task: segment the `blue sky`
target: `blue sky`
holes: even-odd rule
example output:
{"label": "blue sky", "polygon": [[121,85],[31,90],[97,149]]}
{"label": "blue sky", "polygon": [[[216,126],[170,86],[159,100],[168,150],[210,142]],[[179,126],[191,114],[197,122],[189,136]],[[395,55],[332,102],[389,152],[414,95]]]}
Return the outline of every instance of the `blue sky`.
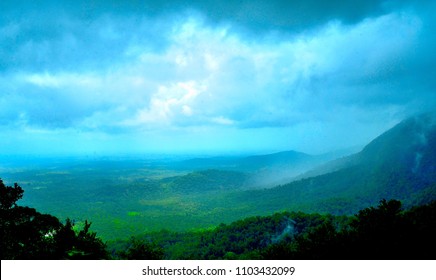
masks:
{"label": "blue sky", "polygon": [[233,152],[269,152],[292,149],[314,154],[364,144],[407,116],[436,108],[436,35],[436,4],[432,1],[319,1],[315,0],[279,1],[153,1],[16,1],[2,0],[0,7],[0,154],[120,154],[204,152],[210,153]]}

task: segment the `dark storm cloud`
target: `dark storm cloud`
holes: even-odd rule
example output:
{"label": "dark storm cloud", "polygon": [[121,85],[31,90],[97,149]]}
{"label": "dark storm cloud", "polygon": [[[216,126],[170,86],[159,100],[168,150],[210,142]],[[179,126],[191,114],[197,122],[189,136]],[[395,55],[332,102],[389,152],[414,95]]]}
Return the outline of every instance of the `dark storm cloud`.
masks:
{"label": "dark storm cloud", "polygon": [[163,33],[187,13],[197,11],[211,24],[229,24],[238,31],[246,30],[251,34],[265,34],[272,30],[294,34],[309,30],[335,20],[348,24],[354,24],[367,18],[381,15],[415,1],[380,1],[376,0],[358,1],[325,1],[315,0],[273,1],[257,0],[227,1],[197,0],[191,1],[171,0],[169,1],[3,1],[0,5],[0,71],[23,69],[40,70],[64,69],[81,67],[88,68],[106,67],[118,59],[131,44],[146,42],[148,46],[157,50],[164,50],[168,43]]}
{"label": "dark storm cloud", "polygon": [[[87,131],[89,139],[102,132],[110,139],[119,139],[119,135],[139,136],[149,132],[165,139],[187,139],[188,145],[244,145],[253,135],[265,140],[264,146],[276,144],[293,148],[313,146],[317,137],[307,140],[315,132],[326,137],[319,145],[334,146],[339,136],[344,145],[363,142],[410,114],[435,108],[436,44],[435,1],[259,1],[188,1],[0,1],[0,127],[19,133],[24,130],[29,139],[52,135],[52,140],[68,138],[77,131]],[[157,148],[161,143],[151,143],[147,143]],[[230,133],[227,140],[221,133]],[[356,131],[352,138],[350,130]],[[299,135],[293,138],[285,135]]]}
{"label": "dark storm cloud", "polygon": [[0,70],[24,70],[33,71],[56,70],[70,70],[84,68],[103,68],[116,64],[117,60],[123,57],[130,44],[139,44],[146,42],[149,48],[155,50],[164,49],[165,40],[160,31],[165,29],[166,23],[159,21],[151,21],[146,18],[122,18],[103,16],[88,22],[81,18],[75,18],[68,14],[60,11],[58,17],[47,17],[43,14],[32,14],[28,17],[19,17],[0,26]]}
{"label": "dark storm cloud", "polygon": [[172,13],[190,9],[199,10],[213,20],[218,21],[232,21],[255,28],[269,29],[271,28],[304,29],[336,19],[348,23],[355,23],[367,17],[377,16],[396,6],[416,2],[409,0],[398,1],[362,0],[355,1],[333,0],[329,1],[315,0],[295,0],[291,1],[285,0],[229,0],[225,1],[207,0],[196,0],[142,1],[138,0],[128,1],[20,1],[2,1],[1,7],[8,12],[9,19],[22,15],[31,15],[36,11],[45,16],[59,16],[59,12],[67,11],[75,16],[87,20],[92,20],[102,14],[137,15],[144,15],[153,16]]}

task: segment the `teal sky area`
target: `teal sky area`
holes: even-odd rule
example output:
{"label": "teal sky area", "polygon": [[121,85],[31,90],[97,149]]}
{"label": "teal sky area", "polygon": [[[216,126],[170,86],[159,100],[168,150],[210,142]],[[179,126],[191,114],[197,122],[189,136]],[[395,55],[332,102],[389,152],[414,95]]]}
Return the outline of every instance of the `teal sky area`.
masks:
{"label": "teal sky area", "polygon": [[293,150],[316,154],[365,144],[406,117],[436,108],[436,17],[436,2],[424,0],[381,1],[323,1],[319,0],[273,1],[256,0],[227,1],[17,1],[1,0],[0,6],[0,155],[58,155],[169,153],[242,153]]}

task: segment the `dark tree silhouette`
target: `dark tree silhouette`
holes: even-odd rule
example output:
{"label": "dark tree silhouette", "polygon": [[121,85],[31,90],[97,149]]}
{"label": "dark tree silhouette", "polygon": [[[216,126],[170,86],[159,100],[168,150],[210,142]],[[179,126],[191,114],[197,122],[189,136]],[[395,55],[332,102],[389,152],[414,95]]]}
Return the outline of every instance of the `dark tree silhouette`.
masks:
{"label": "dark tree silhouette", "polygon": [[159,246],[153,243],[147,242],[134,237],[132,237],[129,242],[129,247],[125,251],[121,253],[121,257],[125,259],[136,260],[159,260],[164,258],[164,253],[163,249]]}
{"label": "dark tree silhouette", "polygon": [[36,209],[28,207],[18,206],[17,201],[22,198],[24,191],[16,182],[13,187],[5,185],[0,178],[0,240],[1,248],[0,255],[1,259],[95,259],[106,258],[108,255],[105,249],[105,244],[93,233],[89,232],[90,223],[86,222],[83,230],[76,233],[73,229],[73,222],[68,218],[64,226],[55,216],[39,213]]}
{"label": "dark tree silhouette", "polygon": [[263,250],[262,255],[265,259],[384,259],[435,259],[436,243],[434,237],[436,233],[436,202],[410,209],[406,211],[402,210],[401,202],[396,200],[381,200],[377,207],[371,207],[361,210],[352,219],[347,227],[338,230],[328,219],[322,224],[310,229],[306,234],[297,235],[294,239],[269,246]]}

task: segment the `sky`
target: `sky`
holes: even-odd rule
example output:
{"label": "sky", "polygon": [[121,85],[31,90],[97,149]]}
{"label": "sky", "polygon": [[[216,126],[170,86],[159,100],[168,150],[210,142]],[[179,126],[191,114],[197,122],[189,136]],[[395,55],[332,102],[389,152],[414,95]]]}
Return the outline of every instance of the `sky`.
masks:
{"label": "sky", "polygon": [[287,1],[260,0],[218,1],[207,0],[185,1],[178,0],[162,1],[17,1],[1,0],[0,8],[0,155],[67,155],[173,153],[256,153],[294,150],[315,154],[364,145],[406,117],[436,108],[436,35],[435,1],[427,0],[378,1],[374,0],[340,1],[303,0]]}

